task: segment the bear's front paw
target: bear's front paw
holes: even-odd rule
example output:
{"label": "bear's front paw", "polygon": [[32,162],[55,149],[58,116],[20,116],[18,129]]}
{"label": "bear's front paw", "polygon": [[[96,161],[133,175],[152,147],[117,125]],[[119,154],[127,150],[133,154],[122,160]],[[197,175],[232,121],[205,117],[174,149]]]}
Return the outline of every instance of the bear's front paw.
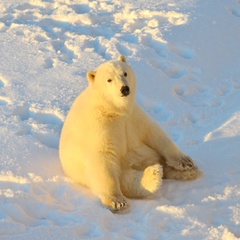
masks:
{"label": "bear's front paw", "polygon": [[191,158],[192,157],[190,157],[186,155],[184,155],[176,157],[170,161],[167,162],[168,165],[176,169],[176,170],[180,170],[181,171],[197,169],[197,167],[194,162]]}
{"label": "bear's front paw", "polygon": [[130,206],[128,201],[124,196],[120,196],[116,197],[112,196],[114,197],[106,197],[102,198],[102,203],[110,210],[114,213],[122,213],[126,211],[129,207]]}

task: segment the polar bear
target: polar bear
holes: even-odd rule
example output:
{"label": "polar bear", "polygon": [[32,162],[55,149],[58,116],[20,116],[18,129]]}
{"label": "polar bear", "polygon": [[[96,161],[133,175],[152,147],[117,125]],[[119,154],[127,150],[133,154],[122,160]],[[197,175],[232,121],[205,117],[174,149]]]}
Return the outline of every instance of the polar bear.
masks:
{"label": "polar bear", "polygon": [[154,120],[148,116],[136,102],[136,77],[134,71],[127,62],[125,57],[121,55],[118,59],[104,63],[98,67],[96,71],[91,71],[87,73],[89,85],[78,97],[73,104],[68,114],[63,127],[60,140],[60,158],[63,169],[68,176],[75,182],[83,185],[91,189],[91,191],[101,199],[102,204],[114,212],[126,210],[129,206],[128,198],[144,198],[154,193],[160,188],[163,178],[180,179],[194,179],[200,176],[201,172],[192,159],[181,151],[176,145]]}

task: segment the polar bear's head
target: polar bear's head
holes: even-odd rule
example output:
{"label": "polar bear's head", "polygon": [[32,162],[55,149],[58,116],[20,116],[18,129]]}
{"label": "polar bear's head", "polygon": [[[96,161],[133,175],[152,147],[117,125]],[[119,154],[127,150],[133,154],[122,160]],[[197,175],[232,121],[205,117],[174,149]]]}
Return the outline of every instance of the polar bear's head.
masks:
{"label": "polar bear's head", "polygon": [[135,74],[133,70],[130,65],[126,62],[126,58],[121,55],[118,59],[104,63],[98,67],[96,71],[91,71],[87,73],[87,77],[89,82],[89,86],[92,92],[96,95],[97,101],[111,108],[111,110],[115,109],[119,112],[119,109],[123,109],[128,110],[135,101],[136,89],[136,79]]}

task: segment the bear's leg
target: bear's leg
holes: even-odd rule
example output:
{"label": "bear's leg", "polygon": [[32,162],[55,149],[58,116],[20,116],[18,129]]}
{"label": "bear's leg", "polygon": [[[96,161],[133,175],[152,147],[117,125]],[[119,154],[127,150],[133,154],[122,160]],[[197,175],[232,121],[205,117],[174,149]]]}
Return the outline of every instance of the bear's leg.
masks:
{"label": "bear's leg", "polygon": [[162,168],[160,164],[156,164],[146,168],[144,171],[140,171],[132,169],[123,170],[123,174],[120,181],[121,187],[121,189],[124,195],[131,198],[141,198],[146,197],[156,192],[160,187],[162,182],[163,172]]}
{"label": "bear's leg", "polygon": [[152,145],[154,150],[155,148],[161,157],[161,161],[160,161],[163,165],[165,164],[177,170],[183,171],[188,170],[193,170],[197,167],[193,160],[179,149],[179,148],[170,138],[159,126],[154,133],[153,128],[150,137],[148,137],[152,140],[149,140],[150,144],[150,146]]}
{"label": "bear's leg", "polygon": [[113,212],[117,212],[125,210],[129,207],[128,201],[123,195],[120,188],[119,178],[121,171],[120,167],[119,167],[117,159],[112,159],[112,157],[105,154],[99,154],[98,156],[94,156],[88,164],[86,168],[86,177],[88,180],[88,185],[91,190],[101,199],[102,204]]}
{"label": "bear's leg", "polygon": [[162,161],[159,162],[163,165],[167,165],[177,170],[184,171],[189,170],[193,170],[197,167],[193,160],[180,150],[178,147],[156,122],[152,119],[141,109],[137,108],[135,113],[139,120],[138,123],[138,129],[145,129],[139,133],[141,133],[146,145],[147,145],[158,153],[162,157]]}
{"label": "bear's leg", "polygon": [[154,127],[150,128],[148,138],[148,144],[154,149],[158,152],[161,157],[160,163],[163,165],[166,165],[180,171],[185,171],[189,170],[194,171],[198,168],[197,167],[193,160],[187,155],[179,149],[179,148],[170,138],[157,124],[153,123],[153,127],[155,124],[155,129]]}

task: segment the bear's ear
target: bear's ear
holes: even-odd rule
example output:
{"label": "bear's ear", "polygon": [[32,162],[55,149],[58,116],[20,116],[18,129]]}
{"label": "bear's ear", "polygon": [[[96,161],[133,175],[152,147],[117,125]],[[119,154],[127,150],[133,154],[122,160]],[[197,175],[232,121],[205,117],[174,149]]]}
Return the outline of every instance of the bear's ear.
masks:
{"label": "bear's ear", "polygon": [[126,57],[122,55],[120,55],[118,59],[119,60],[123,62],[127,62],[126,59]]}
{"label": "bear's ear", "polygon": [[96,73],[96,71],[89,71],[87,74],[87,78],[90,83],[94,82],[95,77]]}

